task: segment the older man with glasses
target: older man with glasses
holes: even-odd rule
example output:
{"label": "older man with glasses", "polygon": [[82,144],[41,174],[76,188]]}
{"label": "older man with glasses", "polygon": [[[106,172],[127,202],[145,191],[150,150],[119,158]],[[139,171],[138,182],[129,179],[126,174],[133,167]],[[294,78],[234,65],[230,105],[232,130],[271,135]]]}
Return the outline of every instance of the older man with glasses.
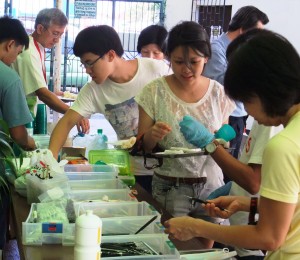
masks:
{"label": "older man with glasses", "polygon": [[[13,65],[13,67],[17,72],[21,78],[26,96],[28,105],[31,112],[35,115],[35,109],[37,102],[37,98],[55,111],[64,114],[70,107],[60,100],[55,93],[49,91],[47,84],[45,61],[45,48],[51,49],[56,45],[63,34],[68,23],[68,19],[62,11],[57,8],[47,8],[40,11],[37,16],[35,21],[34,32],[29,37],[30,41],[28,49],[21,54]],[[77,126],[79,131],[86,132],[89,130],[89,121],[86,119],[82,119]]]}

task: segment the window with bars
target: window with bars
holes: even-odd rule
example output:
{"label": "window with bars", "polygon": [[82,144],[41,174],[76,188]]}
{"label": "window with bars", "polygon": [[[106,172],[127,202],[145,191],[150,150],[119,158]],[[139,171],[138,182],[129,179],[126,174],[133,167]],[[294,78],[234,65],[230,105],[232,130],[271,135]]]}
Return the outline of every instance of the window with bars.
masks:
{"label": "window with bars", "polygon": [[195,21],[202,25],[206,30],[211,39],[217,38],[222,33],[227,31],[228,25],[230,21],[231,17],[232,6],[226,4],[226,0],[193,0],[192,7],[191,20]]}

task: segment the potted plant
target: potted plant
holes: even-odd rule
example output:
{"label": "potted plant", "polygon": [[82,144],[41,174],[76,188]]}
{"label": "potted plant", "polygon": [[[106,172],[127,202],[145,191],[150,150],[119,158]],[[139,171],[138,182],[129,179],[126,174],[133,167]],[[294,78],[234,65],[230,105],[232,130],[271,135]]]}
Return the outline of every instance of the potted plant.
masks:
{"label": "potted plant", "polygon": [[[7,173],[6,175],[6,170],[9,170],[10,174],[12,174],[12,177],[17,178],[18,169],[22,165],[23,161],[23,154],[24,152],[21,147],[17,145],[14,141],[9,135],[9,130],[7,125],[4,120],[0,120],[0,129],[1,127],[0,134],[0,188],[5,188],[3,189],[9,191]],[[14,150],[18,152],[19,153],[18,157],[20,158],[20,161],[19,166],[16,159],[16,156]],[[13,150],[12,145],[13,144],[15,148]],[[0,199],[1,201],[1,196]]]}

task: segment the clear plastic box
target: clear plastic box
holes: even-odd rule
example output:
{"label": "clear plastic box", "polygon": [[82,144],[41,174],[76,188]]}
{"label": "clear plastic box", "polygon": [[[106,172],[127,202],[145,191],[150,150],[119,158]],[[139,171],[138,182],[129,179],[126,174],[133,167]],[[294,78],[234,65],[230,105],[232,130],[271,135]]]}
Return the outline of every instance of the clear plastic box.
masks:
{"label": "clear plastic box", "polygon": [[83,173],[77,172],[67,172],[66,174],[68,178],[70,181],[73,180],[110,180],[118,178],[116,177],[118,176],[113,173],[102,173],[100,174],[96,172],[81,172]]}
{"label": "clear plastic box", "polygon": [[28,174],[26,176],[26,183],[27,189],[26,187],[27,193],[27,200],[28,204],[35,203],[39,202],[39,201],[38,197],[49,190],[53,189],[54,188],[59,188],[64,191],[67,191],[69,188],[69,182],[67,176],[64,174],[58,174],[51,179],[46,179],[44,180],[40,179],[36,176],[32,176]]}
{"label": "clear plastic box", "polygon": [[69,198],[75,201],[84,201],[99,200],[103,200],[104,198],[109,201],[114,201],[118,202],[123,201],[137,201],[136,197],[133,196],[128,188],[124,189],[113,189],[93,190],[73,190],[69,192]]}
{"label": "clear plastic box", "polygon": [[[138,216],[122,217],[106,218],[102,218],[102,237],[106,236],[127,235],[131,235],[135,234],[138,230],[154,217],[155,216],[149,215],[151,216]],[[160,216],[158,215],[157,214],[157,218],[144,229],[138,233],[141,234],[151,234],[162,233],[164,232],[164,228],[162,224],[160,222]]]}
{"label": "clear plastic box", "polygon": [[[100,259],[105,259],[122,260],[126,259],[137,260],[141,260],[150,259],[154,260],[169,259],[180,259],[180,255],[173,243],[169,240],[167,235],[163,234],[140,234],[142,235],[106,236],[102,236],[101,247],[102,254]],[[132,242],[148,251],[152,251],[154,255],[146,255],[148,254],[141,255],[121,256],[109,257],[105,257],[103,248],[106,243],[115,243],[113,244],[122,243],[127,243]]]}
{"label": "clear plastic box", "polygon": [[73,190],[84,190],[103,189],[129,189],[127,185],[125,183],[118,179],[103,179],[105,180],[98,179],[94,180],[90,179],[92,180],[69,180],[68,183],[72,191]]}
{"label": "clear plastic box", "polygon": [[[67,223],[35,223],[34,216],[33,212],[37,204],[33,203],[28,217],[25,222],[22,223],[22,241],[24,245],[31,245],[40,246],[44,244],[61,244],[66,246],[70,245],[74,245],[75,237],[75,224],[73,223],[65,224]],[[143,216],[134,216],[107,218],[102,218],[102,238],[109,236],[114,236],[124,234],[133,234],[138,231],[141,227],[151,219],[155,215],[145,215]],[[142,234],[159,234],[163,233],[163,227],[160,222],[160,215],[157,215],[157,218],[138,234],[135,236]]]}
{"label": "clear plastic box", "polygon": [[37,206],[37,203],[32,203],[29,215],[25,222],[22,223],[22,241],[23,245],[35,245],[40,246],[43,244],[60,244],[67,245],[74,244],[75,223],[71,224],[61,223],[48,223],[50,222],[42,223],[36,223],[35,214],[33,213]]}
{"label": "clear plastic box", "polygon": [[88,210],[92,210],[94,214],[101,218],[124,217],[134,216],[157,215],[161,214],[152,206],[148,203],[144,201],[140,202],[124,202],[117,202],[113,203],[105,202],[87,202],[75,203],[74,206],[76,217],[82,214]]}
{"label": "clear plastic box", "polygon": [[64,169],[66,173],[72,172],[73,173],[77,172],[82,173],[90,172],[104,173],[113,173],[114,175],[118,175],[119,169],[118,171],[118,167],[111,165],[104,165],[86,164],[75,164],[77,165],[72,164],[68,164],[64,166]]}
{"label": "clear plastic box", "polygon": [[181,258],[179,259],[184,260],[209,260],[209,259],[213,260],[232,259],[237,259],[233,257],[237,255],[237,252],[235,251],[230,251],[226,248],[222,249],[213,248],[211,249],[193,250],[192,252],[186,251],[187,252],[181,251],[180,252]]}
{"label": "clear plastic box", "polygon": [[108,165],[95,165],[89,164],[91,165],[65,165],[64,170],[70,180],[83,180],[112,179],[117,178],[119,171],[117,167],[116,166]]}

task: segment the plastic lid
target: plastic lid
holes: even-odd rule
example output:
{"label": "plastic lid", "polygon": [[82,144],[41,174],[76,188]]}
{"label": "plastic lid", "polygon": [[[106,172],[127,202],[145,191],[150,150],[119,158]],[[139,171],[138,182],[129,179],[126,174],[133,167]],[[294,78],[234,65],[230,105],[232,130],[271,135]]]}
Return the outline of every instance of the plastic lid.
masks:
{"label": "plastic lid", "polygon": [[98,134],[102,134],[103,133],[103,129],[98,129],[97,132]]}

